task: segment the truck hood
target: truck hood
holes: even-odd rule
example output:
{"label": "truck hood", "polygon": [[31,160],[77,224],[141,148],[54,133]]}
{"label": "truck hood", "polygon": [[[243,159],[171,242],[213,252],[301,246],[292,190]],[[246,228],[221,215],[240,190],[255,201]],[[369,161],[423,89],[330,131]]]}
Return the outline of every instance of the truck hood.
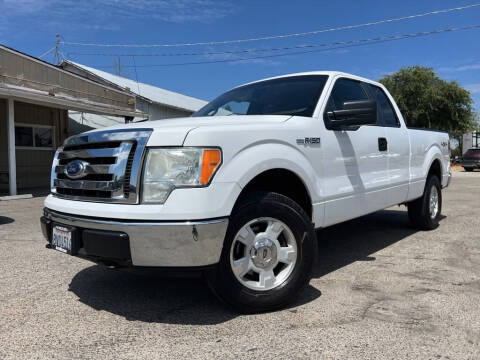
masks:
{"label": "truck hood", "polygon": [[194,129],[203,126],[217,126],[240,125],[251,126],[260,124],[279,123],[287,121],[292,116],[288,115],[233,115],[231,116],[221,116],[193,117],[179,118],[160,120],[155,120],[114,126],[106,128],[102,128],[101,131],[124,129],[152,129],[154,130],[150,137],[147,146],[181,146],[189,132]]}

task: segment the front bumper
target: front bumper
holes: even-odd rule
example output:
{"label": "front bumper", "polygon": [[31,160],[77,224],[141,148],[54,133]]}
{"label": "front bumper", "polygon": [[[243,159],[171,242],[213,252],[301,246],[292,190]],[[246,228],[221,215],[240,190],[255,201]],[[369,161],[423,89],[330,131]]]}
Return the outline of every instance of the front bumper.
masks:
{"label": "front bumper", "polygon": [[452,174],[450,170],[447,175],[447,181],[445,186],[443,187],[445,188],[449,186],[451,182],[452,176]]}
{"label": "front bumper", "polygon": [[[200,221],[131,221],[89,217],[67,214],[44,208],[44,215],[41,219],[42,230],[47,241],[51,242],[51,229],[54,224],[65,225],[74,227],[78,245],[78,256],[100,262],[115,263],[115,257],[110,254],[121,254],[117,265],[151,266],[156,267],[198,267],[212,265],[219,261],[228,224],[228,218],[223,218]],[[125,247],[129,248],[130,255]],[[98,249],[103,249],[99,254]]]}

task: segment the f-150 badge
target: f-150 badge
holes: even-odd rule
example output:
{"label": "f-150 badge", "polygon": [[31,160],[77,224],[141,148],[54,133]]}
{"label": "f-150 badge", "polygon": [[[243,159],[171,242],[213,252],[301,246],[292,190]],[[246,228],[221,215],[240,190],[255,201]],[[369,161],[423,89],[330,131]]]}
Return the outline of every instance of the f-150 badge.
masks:
{"label": "f-150 badge", "polygon": [[318,137],[306,137],[304,138],[300,138],[296,140],[297,145],[320,145],[320,138]]}

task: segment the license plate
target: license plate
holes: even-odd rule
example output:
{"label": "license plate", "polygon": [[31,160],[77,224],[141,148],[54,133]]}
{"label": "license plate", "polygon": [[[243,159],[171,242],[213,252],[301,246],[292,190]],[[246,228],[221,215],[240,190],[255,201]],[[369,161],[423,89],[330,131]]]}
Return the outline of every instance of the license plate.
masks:
{"label": "license plate", "polygon": [[65,253],[71,253],[72,247],[72,231],[62,226],[54,226],[52,230],[52,247],[55,249]]}

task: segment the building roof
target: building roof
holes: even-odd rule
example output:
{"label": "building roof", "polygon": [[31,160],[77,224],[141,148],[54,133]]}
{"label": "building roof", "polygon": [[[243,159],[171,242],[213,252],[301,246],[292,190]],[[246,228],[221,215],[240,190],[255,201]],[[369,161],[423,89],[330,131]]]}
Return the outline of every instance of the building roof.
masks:
{"label": "building roof", "polygon": [[164,89],[140,82],[116,75],[90,67],[71,61],[64,61],[87,72],[91,73],[123,88],[129,88],[131,92],[148,99],[155,103],[176,108],[195,112],[205,105],[208,102],[192,97],[188,96]]}

